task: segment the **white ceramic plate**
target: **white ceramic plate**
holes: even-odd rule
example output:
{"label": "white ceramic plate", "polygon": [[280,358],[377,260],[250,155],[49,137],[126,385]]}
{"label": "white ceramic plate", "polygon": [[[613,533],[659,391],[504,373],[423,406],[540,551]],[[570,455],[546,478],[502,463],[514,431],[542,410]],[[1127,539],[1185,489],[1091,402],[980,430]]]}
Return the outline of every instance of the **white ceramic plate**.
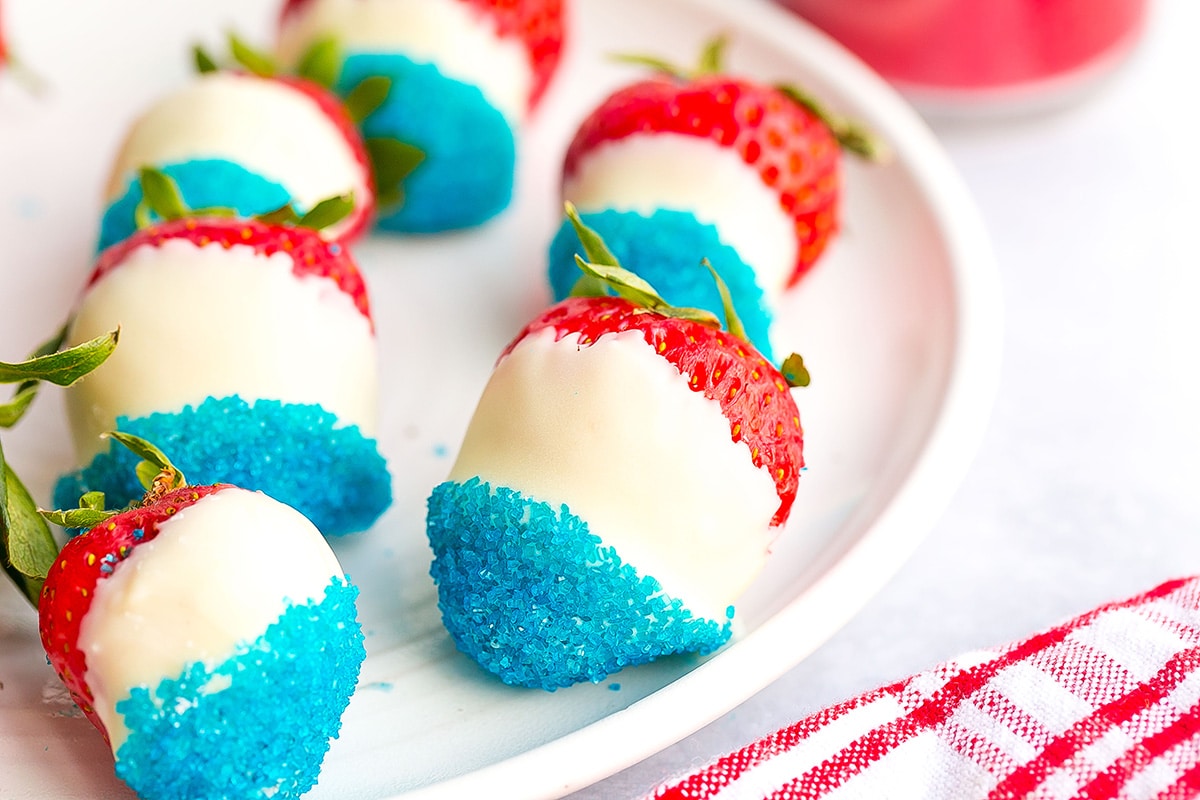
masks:
{"label": "white ceramic plate", "polygon": [[[312,798],[555,797],[604,777],[684,737],[754,693],[804,657],[847,621],[899,566],[939,514],[973,453],[990,407],[999,362],[999,292],[989,247],[971,200],[923,123],[881,81],[828,40],[763,0],[575,0],[570,55],[524,145],[518,201],[502,218],[476,232],[410,241],[374,238],[357,248],[372,291],[384,370],[380,441],[395,473],[395,505],[371,533],[335,545],[345,567],[362,588],[361,612],[369,653],[360,685]],[[745,75],[804,84],[838,110],[869,123],[896,154],[889,166],[847,165],[845,231],[820,267],[788,298],[778,330],[778,349],[802,351],[815,378],[798,396],[806,431],[808,465],[791,520],[765,573],[740,604],[734,642],[708,659],[674,658],[613,676],[610,681],[548,693],[502,686],[457,653],[439,624],[423,528],[424,498],[444,477],[494,358],[520,325],[548,300],[541,279],[546,242],[558,221],[557,170],[573,127],[592,104],[638,71],[604,60],[613,51],[646,52],[691,64],[702,42],[721,30],[731,34],[729,65]],[[60,0],[9,0],[4,8],[25,61],[49,86],[34,98],[5,80],[0,88],[0,359],[18,360],[61,321],[88,270],[104,174],[128,120],[154,97],[187,79],[187,47],[198,38],[215,45],[230,26],[264,43],[276,8],[274,2],[118,0],[97,4]],[[39,650],[33,615],[13,590],[0,586],[0,793],[9,798],[127,798],[99,735],[70,707]],[[20,427],[3,435],[9,460],[41,499],[70,460],[60,393],[51,387]]]}

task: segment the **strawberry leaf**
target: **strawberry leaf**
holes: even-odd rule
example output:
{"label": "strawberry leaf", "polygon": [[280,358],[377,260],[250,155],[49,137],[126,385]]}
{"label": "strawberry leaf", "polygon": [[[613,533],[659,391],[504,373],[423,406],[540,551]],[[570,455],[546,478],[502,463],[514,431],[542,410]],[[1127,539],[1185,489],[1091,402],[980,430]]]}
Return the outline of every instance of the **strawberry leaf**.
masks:
{"label": "strawberry leaf", "polygon": [[366,139],[365,144],[371,164],[376,190],[376,199],[379,206],[385,209],[398,206],[403,202],[404,196],[402,186],[404,179],[424,160],[424,154],[420,149],[395,139],[386,137],[374,137]]}
{"label": "strawberry leaf", "polygon": [[674,64],[663,59],[646,55],[627,53],[611,54],[610,59],[619,63],[634,65],[648,68],[654,72],[681,80],[685,80],[689,77],[686,71]]}
{"label": "strawberry leaf", "polygon": [[231,53],[235,61],[250,72],[261,77],[272,77],[278,73],[278,67],[270,56],[250,46],[236,34],[231,32],[228,37]]}
{"label": "strawberry leaf", "polygon": [[618,260],[608,247],[601,236],[583,222],[574,204],[568,201],[564,205],[565,213],[572,225],[588,260],[593,263],[598,264],[619,267]]}
{"label": "strawberry leaf", "polygon": [[152,222],[150,212],[164,220],[170,221],[180,219],[188,215],[189,211],[175,182],[164,171],[149,166],[139,169],[139,182],[143,195],[135,214],[139,228],[148,227]]}
{"label": "strawberry leaf", "polygon": [[78,508],[66,510],[39,510],[38,512],[43,519],[67,529],[87,530],[111,517],[117,515],[118,511],[105,509],[105,496],[103,492],[91,491],[81,496]]}
{"label": "strawberry leaf", "polygon": [[711,274],[716,284],[721,300],[726,323],[725,327],[731,334],[745,341],[749,341],[742,323],[736,312],[730,292],[727,285],[706,257],[701,262]]}
{"label": "strawberry leaf", "polygon": [[336,196],[324,199],[295,221],[295,225],[319,231],[331,227],[347,217],[354,210],[354,201],[353,192],[344,195]]}
{"label": "strawberry leaf", "polygon": [[330,36],[316,41],[309,47],[301,57],[296,69],[298,75],[328,89],[332,89],[341,70],[341,53],[339,43],[335,37]]}
{"label": "strawberry leaf", "polygon": [[391,81],[389,77],[376,75],[365,78],[346,93],[343,103],[348,114],[356,124],[360,124],[385,102],[391,89]]}
{"label": "strawberry leaf", "polygon": [[11,428],[16,424],[28,409],[37,394],[40,381],[29,381],[21,384],[10,400],[0,405],[0,428]]}
{"label": "strawberry leaf", "polygon": [[119,329],[63,351],[37,355],[26,361],[15,363],[0,362],[0,383],[9,383],[21,381],[47,381],[60,386],[69,386],[100,365],[115,349],[119,335]]}
{"label": "strawberry leaf", "polygon": [[265,224],[272,225],[294,225],[301,217],[290,202],[272,211],[261,214],[255,215],[256,220]]}
{"label": "strawberry leaf", "polygon": [[648,68],[654,72],[682,81],[693,80],[700,77],[718,75],[724,71],[724,53],[728,37],[722,33],[707,41],[701,51],[696,69],[689,70],[657,57],[639,54],[615,54],[609,57],[614,61]]}
{"label": "strawberry leaf", "polygon": [[790,387],[807,387],[810,383],[811,378],[802,358],[799,354],[793,353],[786,358],[780,368],[780,371]]}
{"label": "strawberry leaf", "polygon": [[661,297],[650,283],[635,273],[620,266],[615,256],[597,233],[583,222],[575,206],[567,201],[564,206],[566,216],[570,219],[589,261],[577,254],[574,259],[584,276],[572,287],[571,296],[602,296],[613,293],[636,304],[667,316],[692,320],[708,326],[720,328],[720,320],[712,312],[702,309],[672,306]]}
{"label": "strawberry leaf", "polygon": [[722,33],[705,43],[702,49],[697,69],[693,77],[717,75],[721,73],[724,68],[724,52],[728,40],[726,35]]}
{"label": "strawberry leaf", "polygon": [[[40,381],[36,379],[26,379],[20,382],[12,398],[9,402],[0,405],[0,428],[9,428],[15,425],[29,408],[40,387]],[[58,351],[66,337],[67,326],[63,325],[52,338],[42,344],[28,357],[32,359],[47,356]]]}
{"label": "strawberry leaf", "polygon": [[193,48],[193,60],[196,70],[200,74],[206,74],[219,71],[219,66],[201,45],[195,45]]}
{"label": "strawberry leaf", "polygon": [[8,465],[0,448],[0,551],[5,572],[36,609],[42,584],[58,553],[58,546],[47,524],[40,516],[29,492]]}
{"label": "strawberry leaf", "polygon": [[114,439],[143,459],[136,467],[137,476],[148,493],[147,499],[151,498],[152,494],[184,486],[186,482],[186,478],[155,445],[144,439],[121,431],[111,431],[102,435]]}
{"label": "strawberry leaf", "polygon": [[711,312],[704,309],[672,306],[662,299],[650,284],[634,273],[617,266],[589,263],[576,254],[576,263],[584,273],[601,281],[618,296],[665,316],[691,320],[710,327],[721,328],[720,319]]}

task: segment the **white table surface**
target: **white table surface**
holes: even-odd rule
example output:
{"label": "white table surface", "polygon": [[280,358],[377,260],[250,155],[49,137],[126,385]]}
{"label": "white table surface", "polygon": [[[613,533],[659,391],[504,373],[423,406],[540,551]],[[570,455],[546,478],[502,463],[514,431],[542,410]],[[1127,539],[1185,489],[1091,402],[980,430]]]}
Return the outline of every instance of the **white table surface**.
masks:
{"label": "white table surface", "polygon": [[1200,77],[1200,4],[1192,0],[1154,0],[1144,37],[1129,59],[1091,94],[1052,113],[993,119],[928,119],[969,186],[990,231],[1001,272],[1005,307],[1004,364],[990,428],[973,465],[936,527],[909,562],[845,629],[770,687],[679,744],[570,797],[574,800],[634,798],[658,784],[828,705],[934,665],[961,652],[1017,639],[1104,602],[1140,593],[1167,579],[1200,571],[1200,247],[1200,106],[1196,84]]}

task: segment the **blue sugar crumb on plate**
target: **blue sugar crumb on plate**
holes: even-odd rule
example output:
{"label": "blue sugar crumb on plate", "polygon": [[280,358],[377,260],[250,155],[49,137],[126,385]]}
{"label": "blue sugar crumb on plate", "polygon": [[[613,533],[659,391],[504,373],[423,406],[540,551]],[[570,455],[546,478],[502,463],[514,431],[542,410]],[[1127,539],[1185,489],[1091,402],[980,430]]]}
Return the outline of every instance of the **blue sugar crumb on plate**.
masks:
{"label": "blue sugar crumb on plate", "polygon": [[[199,209],[220,207],[231,208],[241,217],[248,217],[278,209],[292,200],[291,195],[283,186],[236,163],[222,159],[197,159],[157,166],[176,182],[185,204],[192,209]],[[109,205],[102,218],[97,250],[102,250],[127,238],[137,230],[135,213],[143,195],[135,175],[123,194]],[[308,209],[297,209],[302,213]]]}
{"label": "blue sugar crumb on plate", "polygon": [[[691,212],[658,208],[648,216],[638,212],[607,209],[580,214],[583,223],[598,232],[622,267],[643,276],[670,305],[708,309],[726,321],[718,288],[710,273],[700,263],[706,257],[729,288],[735,310],[751,342],[769,361],[773,360],[770,332],[773,317],[753,268],[745,262],[734,248],[722,242],[714,225],[697,220]],[[571,223],[565,219],[550,244],[548,256],[548,278],[556,301],[566,298],[582,274],[575,261],[575,254],[583,255],[582,247]]]}
{"label": "blue sugar crumb on plate", "polygon": [[115,705],[131,732],[116,753],[115,771],[143,800],[253,798],[297,798],[315,784],[331,739],[339,735],[342,716],[356,687],[365,652],[356,612],[357,587],[335,578],[320,602],[292,606],[257,640],[242,647],[236,655],[214,667],[192,662],[178,678],[164,680],[152,690],[141,686]]}
{"label": "blue sugar crumb on plate", "polygon": [[395,209],[381,208],[376,225],[383,230],[406,233],[430,233],[477,226],[505,210],[512,199],[516,157],[516,134],[504,114],[491,104],[477,86],[446,77],[432,64],[418,63],[399,53],[352,53],[346,58],[335,89],[343,95],[369,76],[383,75],[391,79],[391,89],[385,102],[364,120],[361,127],[365,138],[393,138],[416,147],[424,153],[424,160],[403,181],[404,202]]}
{"label": "blue sugar crumb on plate", "polygon": [[[116,428],[153,442],[183,472],[189,482],[198,485],[225,482],[264,493],[302,512],[327,537],[367,530],[392,502],[391,476],[374,440],[364,437],[357,426],[338,427],[336,417],[318,405],[286,404],[272,400],[257,400],[251,405],[236,395],[219,399],[210,397],[196,407],[188,406],[176,413],[156,413],[136,419],[119,418]],[[82,469],[62,476],[55,487],[54,502],[58,508],[74,508],[85,491],[103,491],[109,508],[120,508],[145,493],[134,472],[139,458],[115,440]]]}
{"label": "blue sugar crumb on plate", "polygon": [[437,586],[443,622],[460,649],[506,683],[550,690],[586,681],[596,683],[623,668],[677,653],[707,654],[724,644],[731,635],[731,623],[697,617],[678,600],[665,595],[656,579],[640,574],[590,532],[586,523],[564,507],[557,509],[505,487],[493,487],[475,478],[463,483],[448,481],[436,486],[428,501],[427,532],[435,556],[430,571]]}

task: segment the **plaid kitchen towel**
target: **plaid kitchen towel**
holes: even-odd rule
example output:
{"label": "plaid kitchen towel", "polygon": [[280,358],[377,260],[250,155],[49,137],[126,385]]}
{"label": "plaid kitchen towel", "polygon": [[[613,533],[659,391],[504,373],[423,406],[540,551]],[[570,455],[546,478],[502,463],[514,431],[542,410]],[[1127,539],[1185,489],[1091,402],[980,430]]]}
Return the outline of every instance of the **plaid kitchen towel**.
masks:
{"label": "plaid kitchen towel", "polygon": [[656,791],[659,800],[917,800],[999,800],[1009,798],[1080,799],[1119,798],[1154,800],[1200,798],[1200,578],[1174,580],[1132,599],[1105,605],[1061,625],[1001,648],[976,652],[811,715]]}

